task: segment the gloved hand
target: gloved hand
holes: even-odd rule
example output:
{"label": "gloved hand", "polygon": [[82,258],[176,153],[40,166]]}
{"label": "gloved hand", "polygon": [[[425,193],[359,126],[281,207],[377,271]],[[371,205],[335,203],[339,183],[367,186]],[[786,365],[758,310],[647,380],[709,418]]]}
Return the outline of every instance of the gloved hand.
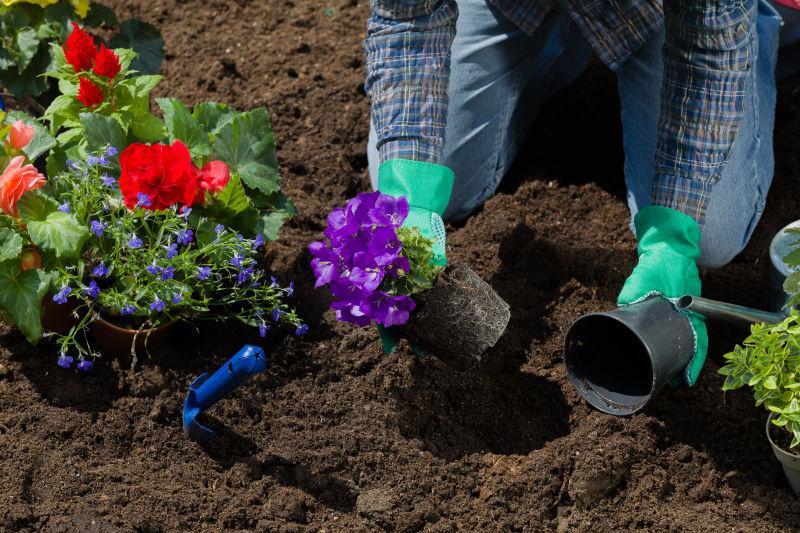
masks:
{"label": "gloved hand", "polygon": [[[649,206],[639,211],[634,219],[638,242],[639,262],[625,283],[618,298],[618,305],[625,305],[642,300],[656,292],[672,299],[688,294],[700,296],[701,286],[696,261],[700,255],[701,231],[692,217],[673,209],[656,206]],[[692,386],[696,381],[705,361],[708,345],[708,337],[704,317],[691,311],[689,318],[695,334],[695,354],[684,371],[683,378],[687,385]]]}
{"label": "gloved hand", "polygon": [[[449,203],[454,181],[454,174],[449,168],[440,165],[403,159],[393,159],[382,163],[379,169],[378,189],[381,193],[396,197],[403,196],[409,201],[409,213],[403,224],[404,227],[417,227],[422,235],[433,240],[434,264],[443,266],[447,264],[445,247],[446,243],[445,228],[441,217]],[[400,339],[399,334],[391,328],[378,327],[385,353],[391,353]]]}

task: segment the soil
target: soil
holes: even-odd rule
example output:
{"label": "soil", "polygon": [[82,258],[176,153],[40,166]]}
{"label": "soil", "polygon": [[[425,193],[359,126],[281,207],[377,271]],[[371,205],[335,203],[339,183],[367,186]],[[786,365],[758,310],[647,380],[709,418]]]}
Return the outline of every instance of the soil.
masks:
{"label": "soil", "polygon": [[[636,260],[624,195],[620,133],[613,76],[597,65],[545,109],[511,177],[481,211],[449,233],[450,257],[467,262],[507,300],[513,312],[508,331],[477,368],[459,373],[433,357],[417,358],[405,342],[397,355],[383,356],[376,332],[336,323],[321,294],[313,292],[305,244],[320,236],[326,212],[368,186],[365,150],[368,120],[361,40],[368,11],[367,1],[121,0],[112,2],[124,16],[137,15],[159,26],[166,37],[165,80],[155,92],[192,102],[217,99],[244,109],[266,104],[272,113],[285,189],[301,209],[265,259],[280,278],[298,283],[297,304],[313,328],[306,338],[277,337],[266,346],[271,358],[269,369],[212,410],[206,420],[221,436],[209,449],[188,441],[181,429],[181,405],[189,383],[200,373],[214,369],[246,342],[257,341],[252,332],[231,327],[182,332],[172,347],[130,370],[128,361],[104,360],[88,375],[57,368],[52,346],[31,347],[8,327],[0,332],[0,530],[69,532],[274,531],[525,531],[556,530],[785,531],[800,528],[800,503],[790,492],[764,433],[765,414],[745,391],[723,394],[717,368],[744,331],[712,326],[709,361],[696,387],[662,390],[643,414],[618,419],[589,409],[565,378],[561,345],[566,327],[585,312],[613,307],[617,291]],[[769,239],[781,226],[796,218],[796,177],[800,171],[800,78],[780,85],[776,139],[776,179],[765,215],[750,245],[730,266],[703,274],[707,296],[758,306],[766,305]]]}

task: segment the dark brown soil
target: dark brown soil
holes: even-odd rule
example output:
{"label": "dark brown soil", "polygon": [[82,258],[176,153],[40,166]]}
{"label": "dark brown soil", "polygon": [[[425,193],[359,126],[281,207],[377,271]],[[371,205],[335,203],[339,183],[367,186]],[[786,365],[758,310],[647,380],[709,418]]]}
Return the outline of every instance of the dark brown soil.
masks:
{"label": "dark brown soil", "polygon": [[[479,368],[460,374],[433,358],[417,359],[406,345],[399,355],[382,356],[377,333],[335,323],[322,296],[312,292],[305,245],[320,234],[326,211],[367,186],[365,147],[368,119],[360,41],[368,9],[366,1],[124,0],[113,2],[127,15],[139,15],[161,27],[167,42],[166,80],[156,92],[192,101],[214,99],[245,108],[267,104],[273,116],[286,188],[301,210],[268,256],[279,277],[298,281],[299,305],[313,327],[307,338],[281,337],[268,346],[271,368],[212,411],[208,422],[222,434],[218,444],[206,450],[186,440],[181,429],[182,398],[195,375],[214,368],[253,336],[231,328],[182,335],[174,347],[130,372],[118,362],[102,361],[90,376],[57,368],[52,348],[30,348],[19,334],[3,329],[0,345],[0,530],[69,532],[266,531],[516,531],[561,530],[780,531],[800,528],[800,503],[790,493],[764,433],[765,414],[745,391],[723,395],[716,369],[742,332],[712,326],[710,359],[696,388],[664,390],[644,413],[622,420],[590,410],[578,397],[565,378],[560,349],[564,331],[581,313],[609,308],[636,258],[623,197],[619,132],[612,76],[596,67],[545,110],[513,176],[481,212],[450,232],[450,256],[471,264],[513,307],[510,329]],[[764,219],[747,251],[722,270],[704,273],[706,295],[752,305],[765,305],[768,241],[778,228],[796,217],[796,178],[800,170],[800,79],[780,86],[777,141],[777,178]]]}

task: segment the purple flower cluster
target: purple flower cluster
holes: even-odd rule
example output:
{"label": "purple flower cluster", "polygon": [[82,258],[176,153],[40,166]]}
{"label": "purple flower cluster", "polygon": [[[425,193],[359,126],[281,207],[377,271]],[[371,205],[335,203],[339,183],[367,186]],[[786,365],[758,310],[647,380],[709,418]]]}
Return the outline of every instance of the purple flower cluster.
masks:
{"label": "purple flower cluster", "polygon": [[316,278],[316,288],[328,284],[335,300],[330,307],[336,311],[338,320],[352,323],[361,326],[367,326],[373,321],[386,327],[405,324],[416,304],[408,295],[393,296],[379,289],[385,277],[398,277],[411,271],[408,259],[401,254],[402,245],[397,236],[396,231],[408,217],[409,205],[404,197],[397,198],[377,192],[362,193],[350,200],[344,208],[337,208],[328,215],[328,225],[324,233],[328,242],[313,242],[309,247],[312,257],[311,266]]}

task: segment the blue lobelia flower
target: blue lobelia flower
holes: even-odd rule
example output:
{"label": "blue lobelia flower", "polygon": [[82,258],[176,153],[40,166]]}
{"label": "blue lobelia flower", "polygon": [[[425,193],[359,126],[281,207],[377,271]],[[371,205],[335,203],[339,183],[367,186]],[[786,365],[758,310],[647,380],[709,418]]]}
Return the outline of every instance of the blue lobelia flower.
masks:
{"label": "blue lobelia flower", "polygon": [[133,305],[129,304],[123,306],[120,311],[120,314],[124,316],[128,316],[132,315],[137,311],[137,307]]}
{"label": "blue lobelia flower", "polygon": [[150,274],[155,276],[161,274],[162,270],[155,262],[146,267],[146,271]]}
{"label": "blue lobelia flower", "polygon": [[177,242],[183,246],[189,246],[193,240],[193,231],[190,229],[183,229],[178,232],[177,237]]}
{"label": "blue lobelia flower", "polygon": [[88,295],[91,299],[96,299],[100,291],[100,288],[96,281],[91,280],[88,286],[83,289],[84,294]]}
{"label": "blue lobelia flower", "polygon": [[158,297],[156,296],[154,300],[150,305],[150,311],[162,312],[166,305],[164,301],[163,301]]}
{"label": "blue lobelia flower", "polygon": [[173,266],[168,266],[162,270],[161,275],[162,280],[166,281],[173,278],[174,276],[174,270],[175,270]]}
{"label": "blue lobelia flower", "polygon": [[305,324],[301,324],[295,331],[295,335],[300,336],[305,335],[308,331],[309,327]]}
{"label": "blue lobelia flower", "polygon": [[96,277],[104,277],[108,274],[109,270],[104,264],[102,261],[101,263],[94,267],[93,272],[92,270],[92,275]]}
{"label": "blue lobelia flower", "polygon": [[136,234],[132,234],[131,238],[127,243],[129,248],[134,249],[142,248],[143,242]]}
{"label": "blue lobelia flower", "polygon": [[211,268],[208,266],[200,266],[202,267],[198,267],[198,279],[202,281],[203,280],[207,279],[211,274]]}
{"label": "blue lobelia flower", "polygon": [[178,244],[176,243],[172,243],[169,245],[164,247],[166,251],[166,257],[167,259],[171,259],[175,258],[178,254]]}
{"label": "blue lobelia flower", "polygon": [[114,187],[116,183],[116,179],[114,177],[110,176],[106,173],[105,173],[101,176],[101,180],[106,187]]}
{"label": "blue lobelia flower", "polygon": [[137,200],[136,207],[151,207],[151,201],[149,195],[145,193],[139,192],[137,195]]}
{"label": "blue lobelia flower", "polygon": [[59,356],[57,360],[57,365],[64,369],[70,368],[74,358],[68,355],[64,352],[60,352]]}
{"label": "blue lobelia flower", "polygon": [[86,360],[88,359],[81,359],[77,365],[76,368],[81,371],[86,372],[90,371],[92,369],[93,365],[92,361]]}
{"label": "blue lobelia flower", "polygon": [[69,205],[65,200],[63,203],[59,205],[57,209],[62,212],[65,213],[71,213],[71,210]]}
{"label": "blue lobelia flower", "polygon": [[91,231],[98,237],[102,237],[105,229],[107,228],[107,224],[94,219],[91,223]]}
{"label": "blue lobelia flower", "polygon": [[53,301],[60,305],[66,303],[67,298],[72,291],[72,289],[66,285],[62,285],[61,289],[52,297]]}

